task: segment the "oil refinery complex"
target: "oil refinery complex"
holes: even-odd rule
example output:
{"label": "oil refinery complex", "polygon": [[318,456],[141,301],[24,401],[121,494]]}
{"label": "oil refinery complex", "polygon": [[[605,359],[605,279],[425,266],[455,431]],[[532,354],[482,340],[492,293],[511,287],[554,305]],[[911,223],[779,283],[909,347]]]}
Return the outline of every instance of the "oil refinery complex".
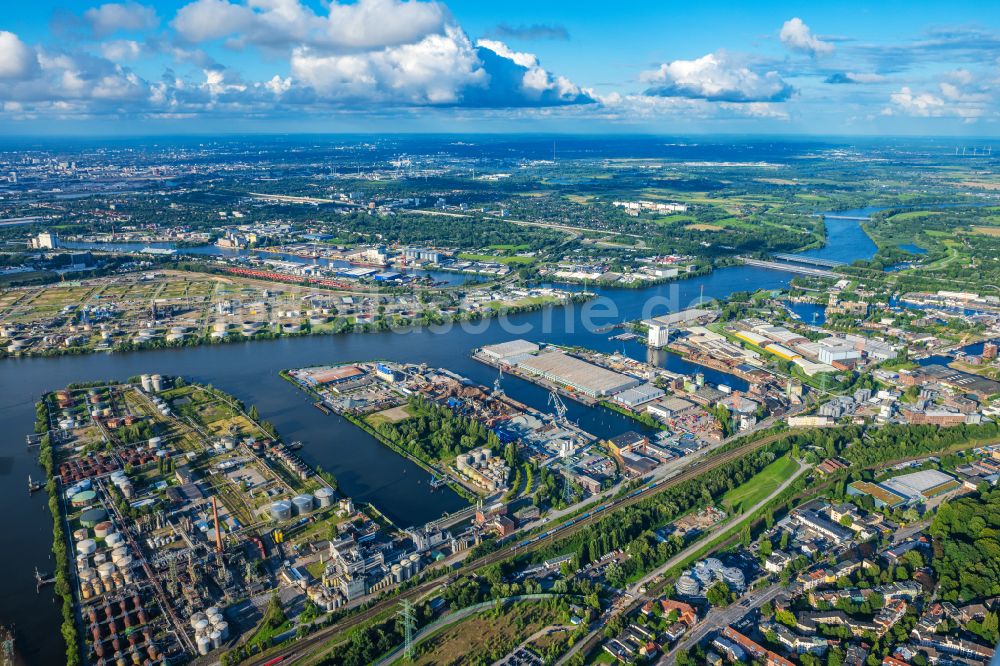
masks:
{"label": "oil refinery complex", "polygon": [[69,597],[75,607],[85,654],[91,663],[177,663],[255,641],[251,633],[272,593],[284,601],[307,600],[322,612],[358,605],[418,574],[427,564],[464,550],[478,540],[473,531],[456,538],[435,526],[406,530],[383,527],[385,520],[369,507],[357,507],[296,455],[297,444],[284,444],[269,425],[256,421],[232,398],[215,390],[160,375],[144,375],[126,383],[69,388],[46,395],[39,408],[41,446],[52,455],[50,486],[56,487],[64,544]]}

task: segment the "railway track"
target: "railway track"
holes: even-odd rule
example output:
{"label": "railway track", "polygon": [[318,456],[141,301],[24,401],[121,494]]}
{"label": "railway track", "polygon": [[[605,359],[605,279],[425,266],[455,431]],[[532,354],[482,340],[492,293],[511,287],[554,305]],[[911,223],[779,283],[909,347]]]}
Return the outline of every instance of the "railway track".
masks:
{"label": "railway track", "polygon": [[[623,497],[606,503],[539,535],[501,548],[459,568],[448,578],[429,581],[404,591],[397,595],[377,602],[370,607],[335,624],[325,628],[289,646],[287,657],[280,663],[287,663],[310,654],[310,648],[323,644],[337,634],[350,630],[385,612],[403,600],[414,600],[449,582],[458,576],[473,573],[483,568],[514,556],[532,552],[556,540],[569,536],[603,518],[610,512],[633,505],[670,488],[674,487],[802,430],[795,429],[774,434],[693,463],[676,474],[647,484]],[[277,657],[274,652],[249,659],[246,663],[252,666],[262,666]]]}

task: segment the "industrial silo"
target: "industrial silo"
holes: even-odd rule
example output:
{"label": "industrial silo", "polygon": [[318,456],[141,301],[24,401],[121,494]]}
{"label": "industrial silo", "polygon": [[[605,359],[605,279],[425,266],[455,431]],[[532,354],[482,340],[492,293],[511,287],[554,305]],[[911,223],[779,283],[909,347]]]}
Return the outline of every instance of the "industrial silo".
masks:
{"label": "industrial silo", "polygon": [[327,487],[321,487],[316,491],[315,496],[319,508],[326,508],[331,506],[334,498],[334,491]]}
{"label": "industrial silo", "polygon": [[314,507],[314,500],[312,494],[302,494],[293,498],[292,502],[295,510],[295,514],[300,515],[304,515],[310,513]]}
{"label": "industrial silo", "polygon": [[270,507],[270,514],[272,519],[276,521],[282,521],[290,519],[292,516],[292,504],[286,500],[279,500],[272,503]]}

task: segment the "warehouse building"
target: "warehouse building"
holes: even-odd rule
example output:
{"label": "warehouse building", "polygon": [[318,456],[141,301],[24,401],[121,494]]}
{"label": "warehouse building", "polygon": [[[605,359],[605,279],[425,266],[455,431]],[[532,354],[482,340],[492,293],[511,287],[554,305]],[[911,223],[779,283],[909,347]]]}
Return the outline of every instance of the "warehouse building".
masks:
{"label": "warehouse building", "polygon": [[536,354],[539,350],[539,345],[522,339],[518,339],[498,344],[485,346],[481,348],[480,353],[483,357],[497,363],[509,363],[512,358],[524,355]]}
{"label": "warehouse building", "polygon": [[641,380],[600,367],[559,351],[549,351],[535,356],[531,356],[522,359],[516,364],[518,368],[530,373],[567,387],[594,398],[611,396],[643,384]]}
{"label": "warehouse building", "polygon": [[652,384],[647,383],[636,387],[628,389],[614,396],[614,401],[623,406],[630,409],[634,409],[644,404],[660,398],[664,396],[665,392]]}
{"label": "warehouse building", "polygon": [[911,502],[920,502],[957,489],[961,487],[961,483],[949,474],[936,470],[924,470],[889,479],[879,484],[895,493],[904,496]]}

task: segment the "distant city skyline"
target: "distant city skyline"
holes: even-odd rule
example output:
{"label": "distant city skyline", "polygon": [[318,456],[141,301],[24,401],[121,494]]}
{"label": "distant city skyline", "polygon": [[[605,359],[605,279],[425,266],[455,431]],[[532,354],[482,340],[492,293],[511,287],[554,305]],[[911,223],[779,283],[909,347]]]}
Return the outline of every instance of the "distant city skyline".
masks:
{"label": "distant city skyline", "polygon": [[339,3],[322,0],[157,0],[92,3],[43,0],[6,6],[0,22],[0,135],[89,135],[278,133],[523,132],[590,133],[998,136],[1000,131],[1000,16],[991,2],[698,3],[507,2],[363,0]]}

